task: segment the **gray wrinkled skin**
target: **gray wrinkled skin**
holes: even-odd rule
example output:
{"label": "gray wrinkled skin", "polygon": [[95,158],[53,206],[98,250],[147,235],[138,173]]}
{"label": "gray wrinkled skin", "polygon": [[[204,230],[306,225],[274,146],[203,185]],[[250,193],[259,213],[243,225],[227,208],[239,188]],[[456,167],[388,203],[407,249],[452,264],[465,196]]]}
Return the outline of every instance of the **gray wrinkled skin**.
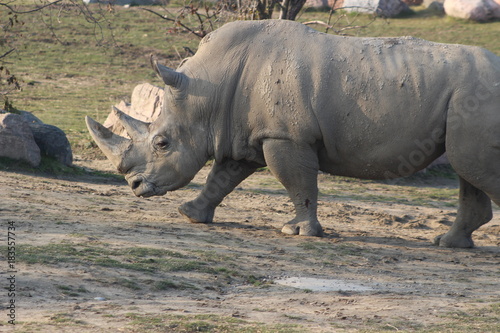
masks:
{"label": "gray wrinkled skin", "polygon": [[184,61],[177,71],[154,63],[154,67],[166,84],[165,109],[153,124],[142,123],[116,111],[131,137],[126,139],[113,134],[88,117],[89,130],[101,149],[125,176],[136,196],[162,195],[186,185],[212,156],[215,162],[205,187],[197,198],[181,206],[179,211],[193,222],[212,222],[215,208],[239,183],[260,167],[266,165],[286,188],[295,206],[296,217],[283,227],[282,233],[321,236],[322,228],[317,219],[317,174],[319,170],[337,175],[370,179],[387,179],[409,175],[423,168],[446,151],[451,164],[460,177],[460,203],[456,220],[448,233],[435,239],[437,245],[451,247],[473,247],[471,233],[492,218],[491,200],[500,205],[500,58],[485,50],[475,47],[439,44],[413,38],[351,38],[326,35],[295,22],[270,20],[230,23],[206,36],[202,41],[196,55]]}

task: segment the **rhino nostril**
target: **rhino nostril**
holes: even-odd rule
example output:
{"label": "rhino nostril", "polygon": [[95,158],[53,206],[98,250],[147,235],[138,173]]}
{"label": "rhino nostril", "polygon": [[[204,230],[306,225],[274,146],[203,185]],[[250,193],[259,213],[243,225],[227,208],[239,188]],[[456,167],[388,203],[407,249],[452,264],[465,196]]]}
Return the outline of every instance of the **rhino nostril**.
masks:
{"label": "rhino nostril", "polygon": [[136,180],[132,182],[131,186],[132,190],[135,190],[136,189],[141,185],[142,181],[140,180]]}

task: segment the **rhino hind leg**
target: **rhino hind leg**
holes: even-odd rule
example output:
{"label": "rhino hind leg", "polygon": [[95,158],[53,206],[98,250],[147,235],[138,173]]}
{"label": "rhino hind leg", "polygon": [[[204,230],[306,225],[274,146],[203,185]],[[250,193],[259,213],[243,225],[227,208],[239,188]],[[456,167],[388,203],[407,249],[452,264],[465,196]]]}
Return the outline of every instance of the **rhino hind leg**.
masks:
{"label": "rhino hind leg", "polygon": [[256,170],[257,166],[243,162],[231,160],[226,160],[220,163],[214,163],[203,189],[197,197],[193,200],[185,203],[179,207],[178,211],[192,223],[211,223],[213,220],[215,209],[230,192],[239,184]]}
{"label": "rhino hind leg", "polygon": [[455,221],[450,229],[446,234],[436,237],[434,243],[437,245],[444,247],[469,248],[475,246],[471,236],[474,231],[484,224],[491,220],[492,214],[491,200],[484,192],[460,177],[460,183],[459,206],[458,213]]}
{"label": "rhino hind leg", "polygon": [[268,139],[263,142],[264,157],[267,165],[276,178],[284,185],[294,205],[295,209],[296,217],[284,225],[281,231],[286,234],[309,236],[323,236],[323,230],[317,218],[317,197],[318,193],[317,182],[317,176],[319,167],[318,158],[316,153],[311,146],[305,145],[300,145],[287,140]]}

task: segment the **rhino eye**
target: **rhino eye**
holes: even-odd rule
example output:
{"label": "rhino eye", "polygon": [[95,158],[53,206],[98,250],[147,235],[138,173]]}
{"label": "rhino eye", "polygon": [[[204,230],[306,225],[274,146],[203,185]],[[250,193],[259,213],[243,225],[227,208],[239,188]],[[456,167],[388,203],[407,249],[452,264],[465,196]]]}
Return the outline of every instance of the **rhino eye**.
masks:
{"label": "rhino eye", "polygon": [[155,149],[158,150],[164,150],[168,149],[169,145],[169,144],[168,140],[164,137],[160,136],[156,136],[153,140],[153,144]]}

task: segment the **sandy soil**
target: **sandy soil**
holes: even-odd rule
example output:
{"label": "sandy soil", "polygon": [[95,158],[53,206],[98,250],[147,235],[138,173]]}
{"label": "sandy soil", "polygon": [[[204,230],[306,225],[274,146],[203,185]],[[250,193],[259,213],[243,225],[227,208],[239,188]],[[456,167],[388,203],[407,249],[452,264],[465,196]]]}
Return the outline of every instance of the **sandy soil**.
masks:
{"label": "sandy soil", "polygon": [[[176,210],[182,202],[195,197],[208,172],[207,168],[202,170],[190,187],[157,198],[141,199],[134,197],[125,182],[107,177],[86,175],[54,178],[0,171],[2,245],[5,249],[8,221],[14,221],[16,229],[16,328],[31,331],[73,332],[144,331],[145,324],[138,322],[136,318],[163,318],[163,324],[155,326],[161,331],[190,331],[167,323],[178,314],[192,319],[201,314],[213,314],[223,318],[241,319],[241,327],[258,327],[263,322],[262,331],[276,331],[285,324],[283,331],[329,332],[365,330],[416,330],[443,325],[461,325],[467,313],[492,317],[491,305],[500,303],[500,213],[497,206],[495,219],[475,232],[476,249],[446,249],[432,246],[432,239],[449,228],[455,214],[455,207],[422,207],[411,203],[384,201],[370,202],[329,195],[321,195],[319,217],[327,235],[323,238],[289,236],[279,233],[282,224],[292,217],[292,207],[281,187],[266,170],[253,175],[225,200],[216,213],[216,224],[189,224]],[[126,249],[133,248],[149,248],[175,251],[218,268],[218,272],[188,270],[143,272],[122,268],[57,259],[49,263],[32,263],[19,259],[26,245],[45,250],[51,244],[70,244],[77,249],[92,248]],[[106,161],[85,161],[77,160],[75,164],[100,169],[110,168]],[[151,283],[163,280],[173,281],[178,288],[153,289]],[[337,186],[333,177],[320,176],[321,188],[331,189]],[[5,320],[7,312],[2,311],[0,331],[13,328]],[[290,286],[282,285],[290,278],[311,278],[292,281]],[[136,284],[128,287],[119,281],[132,281]],[[383,191],[369,185],[366,191]],[[2,289],[8,288],[3,274]],[[8,264],[2,259],[2,272]],[[6,304],[6,291],[1,297]],[[408,192],[416,187],[408,185]]]}

